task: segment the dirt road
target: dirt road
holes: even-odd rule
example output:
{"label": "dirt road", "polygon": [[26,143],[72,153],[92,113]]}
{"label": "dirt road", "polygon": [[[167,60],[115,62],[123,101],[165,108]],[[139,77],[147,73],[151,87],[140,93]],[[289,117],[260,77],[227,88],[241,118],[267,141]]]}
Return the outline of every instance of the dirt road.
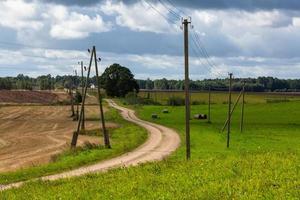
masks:
{"label": "dirt road", "polygon": [[[47,176],[40,178],[43,180],[55,180],[63,178],[73,177],[95,172],[102,172],[112,168],[123,166],[131,166],[146,162],[160,160],[169,155],[179,147],[180,142],[180,138],[178,134],[173,130],[166,127],[145,121],[141,120],[137,118],[133,110],[122,107],[115,104],[112,100],[108,100],[109,104],[116,109],[120,110],[122,117],[127,120],[137,124],[147,129],[149,133],[149,137],[147,141],[142,145],[138,148],[130,152],[115,158],[109,160],[103,161],[99,163],[58,174]],[[25,183],[24,182],[20,182],[2,186],[0,186],[0,191],[8,189],[14,187],[18,187]]]}

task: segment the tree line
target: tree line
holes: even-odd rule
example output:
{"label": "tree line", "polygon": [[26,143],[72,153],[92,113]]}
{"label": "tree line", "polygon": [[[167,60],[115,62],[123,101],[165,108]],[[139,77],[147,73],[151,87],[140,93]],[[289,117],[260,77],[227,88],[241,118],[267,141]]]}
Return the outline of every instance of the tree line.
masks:
{"label": "tree line", "polygon": [[[260,77],[256,78],[244,78],[246,79],[237,78],[233,79],[232,87],[233,91],[240,91],[242,88],[245,81],[245,90],[255,92],[295,92],[300,91],[300,79],[280,79],[272,77]],[[160,79],[152,80],[148,78],[147,80],[137,80],[140,89],[153,90],[184,90],[184,80],[167,80],[166,78]],[[206,79],[202,80],[190,80],[190,89],[196,91],[207,90],[212,89],[210,90],[221,91],[228,90],[229,79]]]}
{"label": "tree line", "polygon": [[[0,78],[0,89],[10,90],[14,89],[25,90],[44,90],[63,89],[65,88],[70,89],[74,89],[82,86],[82,80],[81,76],[73,76],[69,75],[52,77],[50,74],[42,76],[38,76],[37,78],[34,78],[20,74],[15,77],[6,77]],[[124,97],[127,93],[132,92],[138,93],[139,89],[139,86],[134,78],[134,76],[129,69],[116,63],[106,68],[104,72],[99,78],[101,88],[105,89],[107,95],[114,97]],[[97,80],[96,75],[88,79],[88,86],[97,85]],[[87,79],[84,77],[83,85]]]}
{"label": "tree line", "polygon": [[[60,76],[51,76],[50,74],[41,76],[34,78],[20,74],[15,77],[4,77],[0,78],[0,89],[4,89],[9,90],[13,89],[32,90],[38,89],[39,90],[50,90],[57,89],[81,87],[81,77],[68,75]],[[234,78],[232,88],[234,91],[238,91],[242,89],[243,83],[245,80],[245,88],[247,91],[260,92],[295,92],[300,91],[300,79],[280,79],[272,77],[260,77],[256,78],[245,78],[247,79]],[[151,90],[184,90],[184,80],[167,80],[166,78],[153,80],[149,79],[143,80],[137,80],[138,86],[134,86],[135,88]],[[209,89],[219,91],[224,91],[228,89],[229,79],[206,79],[204,80],[190,80],[190,90],[207,90]],[[116,81],[114,79],[103,81],[103,78],[108,76],[106,71],[105,76],[101,77],[101,82],[107,89],[111,83]],[[89,79],[89,85],[93,84],[96,85],[97,81],[95,76]],[[119,85],[125,86],[127,85],[120,81]],[[133,80],[133,74],[129,78]],[[124,70],[128,73],[124,68]]]}
{"label": "tree line", "polygon": [[[28,90],[49,90],[58,89],[69,88],[73,88],[77,86],[81,86],[81,77],[77,76],[66,75],[62,76],[56,76],[54,77],[49,74],[47,75],[39,76],[35,78],[30,77],[22,74],[17,75],[19,76],[13,77],[0,77],[0,89],[13,90],[11,89]],[[89,82],[95,82],[96,78],[94,77],[89,80]]]}

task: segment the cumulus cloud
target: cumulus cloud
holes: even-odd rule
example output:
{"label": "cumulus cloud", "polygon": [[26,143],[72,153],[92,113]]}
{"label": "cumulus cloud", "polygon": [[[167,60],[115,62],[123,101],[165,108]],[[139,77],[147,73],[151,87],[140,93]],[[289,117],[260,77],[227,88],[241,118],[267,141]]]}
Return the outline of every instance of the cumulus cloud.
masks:
{"label": "cumulus cloud", "polygon": [[91,33],[108,32],[111,28],[111,23],[105,23],[100,15],[96,14],[96,16],[92,17],[73,11],[69,12],[67,8],[63,6],[54,6],[50,8],[48,14],[43,15],[46,18],[50,18],[51,24],[50,35],[55,38],[60,39],[72,39],[83,38],[87,37]]}
{"label": "cumulus cloud", "polygon": [[[181,24],[179,20],[172,24],[168,23],[162,16],[173,18],[173,14],[166,7],[166,3],[162,4],[158,1],[151,1],[150,5],[142,1],[120,1],[114,0],[92,1],[74,1],[68,0],[61,2],[57,0],[6,0],[0,2],[1,14],[0,29],[2,38],[16,38],[16,42],[34,46],[53,47],[72,49],[83,49],[92,44],[101,45],[101,55],[103,59],[101,67],[117,62],[131,68],[138,78],[158,78],[162,77],[175,78],[182,78],[183,70],[183,39],[182,32],[179,28]],[[297,77],[300,64],[299,54],[300,12],[296,8],[299,1],[288,0],[284,2],[286,6],[276,0],[264,5],[260,0],[196,1],[183,1],[171,0],[176,7],[191,15],[194,28],[191,32],[190,39],[191,48],[190,59],[191,75],[192,79],[226,76],[229,71],[242,77],[269,75],[281,77]],[[67,51],[43,49],[32,49],[23,47],[18,50],[4,50],[0,52],[0,66],[1,74],[5,74],[14,69],[16,73],[25,73],[29,70],[34,74],[45,74],[43,73],[63,74],[71,72],[71,67],[81,59],[88,60],[86,54],[79,51]],[[193,52],[194,48],[198,48],[193,44],[194,32],[198,34],[201,41],[200,46],[204,46],[216,66],[211,67],[204,57]],[[86,5],[90,5],[101,2],[95,7],[79,7]],[[286,7],[294,7],[292,12]],[[194,8],[188,5],[193,2]],[[197,9],[201,6],[206,9]],[[7,65],[12,67],[7,70]]]}
{"label": "cumulus cloud", "polygon": [[[239,0],[200,0],[202,1],[196,0],[190,0],[186,1],[180,0],[171,0],[175,6],[180,7],[185,7],[197,9],[227,9],[251,10],[270,10],[277,9],[296,10],[300,10],[300,2],[297,0]],[[49,2],[71,6],[77,5],[78,6],[93,6],[96,4],[105,2],[105,0],[48,0],[39,0],[45,2]],[[127,4],[134,4],[140,0],[115,0]],[[153,2],[158,2],[158,0],[147,0]]]}
{"label": "cumulus cloud", "polygon": [[21,0],[3,0],[5,1],[0,1],[0,6],[1,10],[0,15],[0,25],[6,27],[18,30],[23,29],[31,29],[38,30],[43,27],[43,25],[40,21],[36,19],[37,13],[38,15],[37,5],[33,3],[28,3]]}
{"label": "cumulus cloud", "polygon": [[116,15],[116,24],[123,27],[127,27],[134,31],[147,31],[157,33],[171,33],[177,30],[176,29],[175,26],[171,24],[165,19],[160,15],[165,15],[166,18],[168,18],[169,12],[165,7],[160,4],[156,4],[154,9],[152,8],[152,4],[143,1],[133,4],[127,5],[122,2],[115,3],[111,1],[107,1],[101,8],[104,13],[108,15]]}

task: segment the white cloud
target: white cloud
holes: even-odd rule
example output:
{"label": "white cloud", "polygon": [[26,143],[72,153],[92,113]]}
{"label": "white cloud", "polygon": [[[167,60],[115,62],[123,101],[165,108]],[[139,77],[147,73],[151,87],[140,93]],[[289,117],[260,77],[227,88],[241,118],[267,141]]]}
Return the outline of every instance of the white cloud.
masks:
{"label": "white cloud", "polygon": [[[192,80],[208,78],[222,78],[227,77],[228,72],[233,72],[235,77],[275,76],[281,78],[295,78],[299,77],[300,63],[300,57],[289,59],[272,58],[262,57],[245,57],[241,56],[235,57],[216,57],[210,58],[216,63],[215,67],[209,67],[204,58],[198,58],[190,56],[190,76]],[[89,59],[89,54],[81,51],[70,50],[38,49],[27,48],[19,51],[0,50],[0,71],[2,75],[6,75],[8,70],[11,70],[10,75],[16,75],[20,73],[35,76],[49,73],[53,75],[71,74],[74,68],[79,70],[78,60],[83,60],[86,66]],[[101,73],[108,66],[114,63],[118,63],[127,67],[132,71],[137,78],[161,78],[165,77],[169,79],[183,79],[184,71],[182,56],[159,55],[147,54],[143,55],[131,54],[120,54],[103,52],[99,52],[102,56],[102,61],[99,66]],[[94,69],[91,74],[94,75]]]}
{"label": "white cloud", "polygon": [[134,4],[128,5],[124,4],[122,1],[117,3],[113,3],[109,0],[105,4],[101,6],[101,11],[108,15],[116,15],[116,24],[123,27],[127,27],[134,31],[141,31],[159,33],[173,33],[180,28],[170,24],[167,20],[162,17],[161,14],[165,15],[166,17],[169,15],[169,11],[164,7],[160,4],[156,4],[154,9],[147,3],[143,1],[140,1]]}
{"label": "white cloud", "polygon": [[232,23],[238,26],[259,27],[274,27],[272,28],[284,27],[288,26],[292,24],[292,19],[291,17],[284,14],[284,12],[276,10],[272,10],[274,11],[259,11],[251,13],[252,12],[239,11],[235,12],[236,16],[231,18]]}
{"label": "white cloud", "polygon": [[40,21],[36,19],[38,13],[37,9],[38,9],[36,4],[32,3],[25,2],[22,0],[3,0],[5,1],[0,1],[0,11],[1,9],[0,16],[0,25],[6,27],[7,27],[18,30],[25,29],[32,29],[37,30],[42,29],[43,25]]}
{"label": "white cloud", "polygon": [[94,17],[90,17],[90,16],[75,12],[74,11],[70,12],[66,7],[62,6],[54,6],[49,9],[48,15],[44,15],[45,18],[50,18],[51,24],[50,34],[53,38],[62,39],[75,39],[88,37],[90,33],[94,33],[105,32],[109,31],[111,28],[111,24],[104,22],[101,16],[97,15]]}
{"label": "white cloud", "polygon": [[300,27],[300,17],[294,17],[293,20],[293,26],[298,27]]}

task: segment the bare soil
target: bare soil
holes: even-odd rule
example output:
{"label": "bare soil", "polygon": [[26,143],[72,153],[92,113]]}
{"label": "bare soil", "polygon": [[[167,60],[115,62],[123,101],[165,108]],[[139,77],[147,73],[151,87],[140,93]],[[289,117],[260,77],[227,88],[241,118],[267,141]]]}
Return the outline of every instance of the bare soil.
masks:
{"label": "bare soil", "polygon": [[0,90],[0,103],[26,103],[47,104],[51,104],[69,100],[68,94],[64,92],[60,92],[40,91],[31,91],[11,90]]}
{"label": "bare soil", "polygon": [[[69,116],[70,114],[70,106],[2,106],[0,110],[0,172],[11,171],[20,168],[46,163],[50,161],[52,156],[65,150],[70,147],[70,143],[73,132],[77,126],[77,122],[72,120]],[[86,142],[97,144],[102,143],[102,138],[98,137],[87,136],[79,135],[78,145],[82,145]],[[98,121],[86,121],[86,129],[92,129],[99,128],[100,124]],[[98,106],[88,106],[86,109],[87,116],[98,113]],[[115,124],[107,123],[108,128],[118,126]]]}

